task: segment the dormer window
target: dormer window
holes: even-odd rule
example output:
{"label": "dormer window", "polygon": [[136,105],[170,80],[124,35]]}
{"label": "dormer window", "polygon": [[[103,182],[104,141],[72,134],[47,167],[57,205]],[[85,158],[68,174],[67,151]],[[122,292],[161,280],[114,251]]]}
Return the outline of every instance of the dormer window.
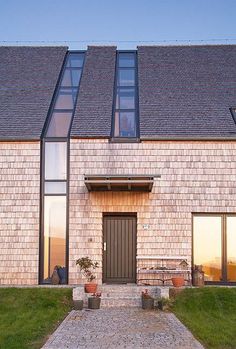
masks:
{"label": "dormer window", "polygon": [[115,94],[112,134],[113,139],[124,141],[137,140],[138,136],[137,126],[138,112],[137,84],[137,63],[136,52],[118,52],[117,55],[116,81],[115,86]]}
{"label": "dormer window", "polygon": [[235,123],[236,123],[236,107],[231,107],[230,110]]}

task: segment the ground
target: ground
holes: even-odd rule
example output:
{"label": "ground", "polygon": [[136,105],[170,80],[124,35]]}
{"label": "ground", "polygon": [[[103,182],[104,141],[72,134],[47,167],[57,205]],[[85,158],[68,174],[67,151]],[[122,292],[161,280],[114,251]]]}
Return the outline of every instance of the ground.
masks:
{"label": "ground", "polygon": [[139,308],[133,307],[131,308],[122,307],[118,308],[105,308],[98,310],[94,310],[72,311],[65,321],[61,325],[42,349],[76,349],[83,348],[90,349],[94,348],[111,349],[138,349],[142,348],[157,349],[202,349],[203,347],[195,340],[190,332],[177,319],[172,313],[168,313],[153,311],[145,311]]}
{"label": "ground", "polygon": [[200,289],[198,288],[185,289],[177,298],[172,309],[176,315],[204,345],[208,349],[236,349],[236,287],[205,287]]}
{"label": "ground", "polygon": [[70,289],[34,288],[0,288],[0,349],[37,349],[41,347],[45,340],[45,336],[51,333],[65,317],[71,309],[72,290]]}

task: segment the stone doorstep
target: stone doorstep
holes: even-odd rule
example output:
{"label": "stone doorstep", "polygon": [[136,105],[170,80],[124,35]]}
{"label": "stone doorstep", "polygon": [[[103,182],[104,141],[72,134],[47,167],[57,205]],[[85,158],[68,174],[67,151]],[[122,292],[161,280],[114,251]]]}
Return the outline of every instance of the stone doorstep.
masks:
{"label": "stone doorstep", "polygon": [[[134,306],[138,307],[141,306],[141,293],[147,289],[149,294],[156,298],[162,297],[169,298],[169,287],[155,286],[149,286],[127,285],[98,285],[98,292],[102,292],[101,301],[101,307],[129,306]],[[84,306],[86,307],[88,303],[88,297],[92,295],[84,292],[84,287],[83,285],[73,288],[73,300],[84,300]]]}

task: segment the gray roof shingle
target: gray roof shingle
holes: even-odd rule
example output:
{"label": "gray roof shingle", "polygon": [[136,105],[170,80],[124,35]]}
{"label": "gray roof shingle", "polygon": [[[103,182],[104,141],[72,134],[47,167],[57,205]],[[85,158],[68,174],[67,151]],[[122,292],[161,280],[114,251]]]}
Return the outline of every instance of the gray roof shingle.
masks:
{"label": "gray roof shingle", "polygon": [[[230,113],[229,108],[236,105],[236,45],[204,46],[138,46],[139,107],[140,133],[140,139],[209,138],[236,138],[236,126]],[[67,49],[66,47],[0,47],[0,139],[39,139],[41,134]],[[90,46],[87,51],[71,133],[71,137],[110,137],[111,127],[115,71],[116,47],[104,47]]]}
{"label": "gray roof shingle", "polygon": [[141,138],[195,137],[197,138],[206,137],[236,137],[236,126],[230,113],[229,108],[236,105],[236,45],[219,45],[217,46],[188,46],[138,47],[139,91],[140,133]]}
{"label": "gray roof shingle", "polygon": [[113,105],[113,93],[115,73],[116,47],[110,46],[105,47],[89,46],[87,51],[79,90],[79,94],[71,132],[71,136],[92,137],[109,137],[111,132],[112,107]]}
{"label": "gray roof shingle", "polygon": [[67,49],[66,47],[0,47],[0,139],[39,139],[42,131],[55,88]]}

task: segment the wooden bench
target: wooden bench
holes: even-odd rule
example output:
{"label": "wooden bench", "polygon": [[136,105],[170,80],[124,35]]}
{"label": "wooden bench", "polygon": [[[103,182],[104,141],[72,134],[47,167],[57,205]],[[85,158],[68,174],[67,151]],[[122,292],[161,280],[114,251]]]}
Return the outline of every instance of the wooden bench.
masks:
{"label": "wooden bench", "polygon": [[[182,261],[187,261],[187,257],[183,256],[138,256],[137,260],[149,261],[147,262],[154,261],[152,262],[158,265],[150,267],[146,266],[138,267],[137,284],[154,285],[155,281],[160,281],[164,286],[167,281],[170,282],[172,277],[179,276],[183,276],[185,281],[190,285],[191,283],[191,267],[182,268],[179,266]],[[169,262],[173,262],[171,263],[177,265],[176,267],[171,266],[171,267],[165,266]],[[145,261],[144,264],[145,266]]]}

